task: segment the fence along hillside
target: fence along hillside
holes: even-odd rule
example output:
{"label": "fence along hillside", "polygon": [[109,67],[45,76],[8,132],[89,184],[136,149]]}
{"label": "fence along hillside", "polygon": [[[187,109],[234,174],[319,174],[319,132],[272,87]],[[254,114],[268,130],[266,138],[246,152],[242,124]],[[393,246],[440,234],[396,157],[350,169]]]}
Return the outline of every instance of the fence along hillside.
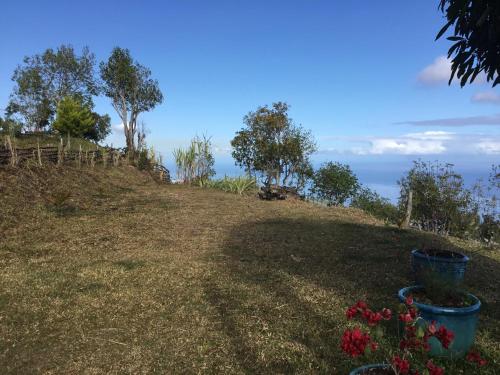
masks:
{"label": "fence along hillside", "polygon": [[[0,144],[0,167],[11,167],[32,165],[33,166],[42,166],[46,164],[67,165],[71,165],[80,167],[85,166],[93,167],[97,164],[116,167],[124,163],[128,162],[127,156],[122,149],[95,146],[94,150],[84,149],[80,144],[77,150],[71,148],[71,143],[69,139],[64,145],[62,138],[58,146],[47,145],[41,146],[37,143],[37,147],[18,147],[15,141],[9,136],[5,136],[2,144]],[[151,170],[160,181],[166,182],[170,183],[170,172],[162,165],[154,162]]]}

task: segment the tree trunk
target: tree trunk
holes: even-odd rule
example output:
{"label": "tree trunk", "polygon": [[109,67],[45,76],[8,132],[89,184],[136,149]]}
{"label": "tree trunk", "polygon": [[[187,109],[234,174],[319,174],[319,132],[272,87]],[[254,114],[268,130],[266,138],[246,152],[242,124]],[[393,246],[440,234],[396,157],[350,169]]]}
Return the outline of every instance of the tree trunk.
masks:
{"label": "tree trunk", "polygon": [[412,190],[410,190],[408,196],[408,197],[405,216],[400,226],[402,228],[408,228],[410,223],[412,210],[412,198],[413,194]]}

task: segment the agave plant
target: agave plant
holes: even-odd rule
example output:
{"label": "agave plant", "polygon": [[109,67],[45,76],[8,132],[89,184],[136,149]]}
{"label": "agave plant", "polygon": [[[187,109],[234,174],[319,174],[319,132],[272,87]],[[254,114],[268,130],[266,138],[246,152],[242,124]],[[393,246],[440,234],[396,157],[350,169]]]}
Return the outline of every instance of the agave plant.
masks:
{"label": "agave plant", "polygon": [[257,185],[255,178],[247,176],[231,177],[226,176],[222,179],[211,181],[205,185],[206,187],[220,190],[236,194],[242,195],[245,193],[256,189]]}

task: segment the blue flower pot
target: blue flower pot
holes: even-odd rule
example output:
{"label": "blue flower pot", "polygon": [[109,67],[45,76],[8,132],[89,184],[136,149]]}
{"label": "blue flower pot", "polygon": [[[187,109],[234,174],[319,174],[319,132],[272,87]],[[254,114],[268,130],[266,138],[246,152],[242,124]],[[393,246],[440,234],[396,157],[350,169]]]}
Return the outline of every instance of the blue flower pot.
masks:
{"label": "blue flower pot", "polygon": [[[415,280],[418,285],[425,285],[425,278],[430,276],[435,277],[444,282],[458,285],[462,283],[464,278],[467,263],[470,259],[465,255],[457,252],[445,251],[441,251],[442,255],[438,254],[434,255],[429,255],[417,249],[416,249],[411,252],[411,265]],[[445,256],[446,253],[450,256]]]}
{"label": "blue flower pot", "polygon": [[[437,321],[437,327],[443,325],[449,330],[453,332],[455,336],[448,349],[443,348],[441,344],[435,337],[429,338],[430,350],[430,355],[451,358],[458,358],[462,357],[467,353],[474,342],[477,324],[481,303],[478,298],[471,294],[467,294],[474,302],[471,306],[455,308],[449,307],[441,307],[419,303],[415,301],[415,305],[418,309],[421,318],[430,323],[433,321]],[[421,286],[412,286],[400,290],[398,296],[401,302],[404,303],[406,296],[424,288]]]}
{"label": "blue flower pot", "polygon": [[385,364],[369,364],[371,365],[366,365],[355,369],[350,372],[349,375],[358,375],[363,374],[364,371],[372,369],[385,369],[389,368],[389,365]]}

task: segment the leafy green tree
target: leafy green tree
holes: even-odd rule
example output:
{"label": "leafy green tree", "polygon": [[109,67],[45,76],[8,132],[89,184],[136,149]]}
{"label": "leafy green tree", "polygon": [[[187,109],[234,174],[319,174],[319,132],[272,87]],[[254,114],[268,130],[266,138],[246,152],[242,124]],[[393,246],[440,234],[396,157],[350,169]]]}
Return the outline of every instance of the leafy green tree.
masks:
{"label": "leafy green tree", "polygon": [[361,209],[366,212],[376,217],[392,223],[397,223],[399,216],[400,216],[398,208],[386,198],[382,197],[377,193],[366,187],[362,187],[354,196],[349,206]]}
{"label": "leafy green tree", "polygon": [[4,134],[12,136],[16,136],[20,134],[22,130],[22,124],[18,122],[11,118],[7,118],[3,119],[0,116],[0,134]]}
{"label": "leafy green tree", "polygon": [[77,98],[67,97],[60,101],[57,110],[56,119],[53,124],[53,129],[61,134],[68,135],[75,137],[84,137],[84,135],[91,133],[96,124],[96,119],[90,108]]}
{"label": "leafy green tree", "polygon": [[326,201],[329,206],[335,205],[333,206],[343,205],[347,200],[355,195],[360,186],[357,178],[348,165],[335,162],[329,162],[321,166],[314,174],[313,179],[313,186],[311,190],[314,195],[321,200]]}
{"label": "leafy green tree", "polygon": [[479,73],[484,71],[488,82],[493,80],[493,86],[500,84],[500,1],[496,0],[440,0],[439,7],[446,17],[446,23],[437,35],[436,40],[442,37],[450,27],[454,27],[452,36],[446,38],[454,43],[448,51],[448,58],[452,57],[452,72],[449,80],[450,84],[456,74],[462,87],[468,82],[472,83]]}
{"label": "leafy green tree", "polygon": [[137,129],[137,119],[140,113],[150,111],[157,105],[162,103],[163,97],[157,81],[151,78],[151,71],[133,60],[128,49],[123,49],[116,46],[113,50],[107,62],[100,63],[100,72],[103,83],[103,93],[112,100],[112,104],[123,123],[127,148],[131,153],[135,153],[136,148],[135,143],[135,136]]}
{"label": "leafy green tree", "polygon": [[259,107],[255,112],[251,112],[243,118],[246,126],[239,131],[231,142],[233,149],[232,155],[238,165],[244,168],[250,174],[260,174],[266,186],[270,186],[273,182],[277,185],[294,185],[299,186],[304,184],[304,180],[311,175],[312,168],[309,159],[310,155],[317,149],[310,132],[303,130],[300,126],[296,126],[288,115],[289,106],[282,102],[273,103],[271,109],[267,106]]}
{"label": "leafy green tree", "polygon": [[421,229],[437,233],[461,236],[469,236],[477,230],[478,220],[478,208],[473,199],[471,191],[465,188],[462,176],[454,171],[452,164],[428,163],[421,161],[414,161],[414,167],[398,182],[401,190],[399,204],[402,210],[406,205],[410,189],[413,193],[413,200],[411,219],[414,224]]}
{"label": "leafy green tree", "polygon": [[81,56],[77,56],[72,46],[62,44],[57,50],[47,49],[44,53],[24,58],[23,63],[17,67],[12,77],[15,84],[6,112],[10,115],[20,116],[28,127],[36,131],[40,131],[49,125],[56,111],[58,103],[65,97],[70,96],[79,97],[85,102],[91,104],[93,95],[98,93],[97,86],[94,79],[94,56],[87,48],[83,49]]}
{"label": "leafy green tree", "polygon": [[108,114],[102,115],[98,114],[94,112],[92,113],[94,120],[94,124],[92,128],[88,132],[84,134],[84,137],[90,140],[97,142],[103,141],[111,132],[111,119]]}

